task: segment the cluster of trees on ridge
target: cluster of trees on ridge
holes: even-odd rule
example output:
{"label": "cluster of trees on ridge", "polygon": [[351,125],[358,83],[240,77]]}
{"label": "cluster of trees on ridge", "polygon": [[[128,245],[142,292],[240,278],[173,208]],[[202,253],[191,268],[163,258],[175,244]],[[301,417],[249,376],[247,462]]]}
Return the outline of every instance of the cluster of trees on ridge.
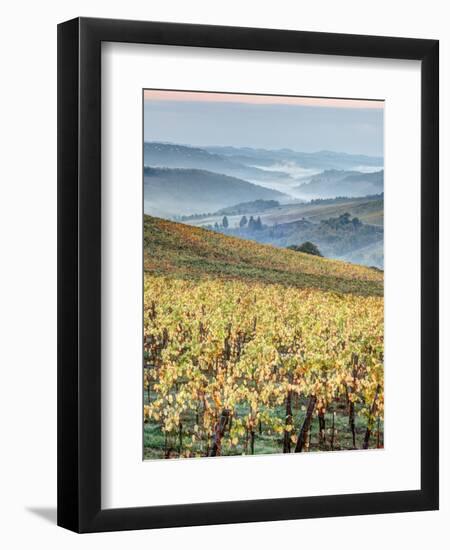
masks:
{"label": "cluster of trees on ridge", "polygon": [[[241,219],[239,223],[239,228],[241,229],[246,228],[250,231],[257,231],[261,230],[266,227],[262,223],[260,216],[255,219],[252,215],[248,220],[245,214]],[[217,221],[214,225],[205,225],[204,228],[208,229],[212,229],[217,231],[226,230],[229,228],[229,223],[228,218],[225,214],[220,225]]]}

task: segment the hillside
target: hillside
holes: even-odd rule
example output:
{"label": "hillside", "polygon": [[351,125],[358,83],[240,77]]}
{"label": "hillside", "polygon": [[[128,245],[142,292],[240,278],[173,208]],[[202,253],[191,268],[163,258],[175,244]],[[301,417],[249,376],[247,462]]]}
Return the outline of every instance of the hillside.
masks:
{"label": "hillside", "polygon": [[[383,226],[384,194],[378,194],[367,197],[357,197],[353,198],[345,197],[313,201],[281,204],[268,208],[272,201],[256,201],[228,207],[222,211],[204,215],[197,215],[188,221],[194,225],[204,226],[220,223],[224,213],[229,217],[230,227],[237,226],[243,214],[251,214],[255,216],[260,216],[265,225],[274,225],[296,221],[304,218],[312,222],[317,222],[349,212],[353,216],[357,216],[362,222],[373,225]],[[261,202],[265,203],[263,208],[256,208]]]}
{"label": "hillside", "polygon": [[309,197],[314,198],[328,198],[341,196],[354,197],[375,194],[383,192],[384,178],[384,171],[370,172],[364,172],[340,170],[327,170],[319,174],[314,175],[309,181],[298,186],[292,189],[303,198]]}
{"label": "hillside", "polygon": [[215,211],[235,204],[259,199],[270,200],[279,200],[288,198],[282,193],[233,177],[197,169],[177,169],[144,167],[144,209],[146,213],[156,215],[167,215],[194,214]]}
{"label": "hillside", "polygon": [[312,288],[364,295],[383,296],[383,274],[366,267],[309,255],[224,235],[213,231],[152,217],[145,215],[144,220],[144,271],[184,278],[200,278],[214,277],[281,284],[302,288]]}
{"label": "hillside", "polygon": [[[187,223],[198,226],[213,226],[217,223],[222,232],[242,238],[282,247],[301,244],[306,241],[311,241],[317,245],[326,257],[340,259],[345,261],[383,268],[383,195],[375,195],[370,197],[329,199],[303,204],[288,204],[233,214],[233,207],[223,213],[227,214],[229,225],[226,230],[221,227],[223,214],[217,214],[182,219]],[[263,230],[251,231],[248,226],[240,228],[240,221],[243,214],[247,214],[247,220],[252,214],[255,219],[260,216],[263,226]],[[336,219],[348,213],[351,218],[357,217],[362,224],[355,225],[326,223]]]}
{"label": "hillside", "polygon": [[254,201],[237,204],[229,207],[224,208],[215,213],[218,215],[233,215],[252,214],[277,208],[280,206],[280,202],[273,200],[263,200],[259,199]]}
{"label": "hillside", "polygon": [[356,262],[383,268],[382,256],[383,228],[379,226],[364,224],[357,218],[353,218],[346,212],[338,217],[332,217],[316,223],[303,219],[274,226],[263,226],[260,230],[255,230],[249,227],[220,229],[225,233],[267,244],[283,247],[300,244],[306,241],[312,242],[318,246],[323,255],[329,258],[342,259],[346,261],[354,261],[353,254],[363,248],[367,248],[368,253],[372,245],[381,244],[381,260],[379,256],[379,250],[376,246],[377,255],[373,258],[366,254],[364,262]]}
{"label": "hillside", "polygon": [[310,203],[290,205],[286,205],[276,210],[264,212],[263,222],[269,225],[282,223],[286,223],[304,218],[313,222],[319,222],[325,219],[338,216],[347,212],[353,216],[357,216],[362,222],[373,225],[383,226],[383,209],[384,207],[382,194],[376,197],[348,198],[338,200],[322,201],[315,203]]}
{"label": "hillside", "polygon": [[149,142],[144,143],[144,165],[156,167],[178,168],[182,168],[186,169],[191,168],[209,171],[250,180],[271,182],[276,178],[283,180],[291,180],[290,176],[282,171],[272,171],[268,172],[264,170],[235,160],[213,152],[209,152],[201,148],[169,143]]}
{"label": "hillside", "polygon": [[[357,218],[352,218],[348,212],[336,217],[334,217],[315,223],[305,219],[270,226],[264,225],[260,229],[248,226],[236,228],[220,228],[221,233],[276,246],[283,247],[302,244],[307,241],[313,242],[327,258],[332,258],[383,268],[383,227],[363,223]],[[359,255],[359,251],[365,249],[364,255]]]}
{"label": "hillside", "polygon": [[380,240],[361,248],[354,250],[345,256],[347,260],[353,262],[366,265],[370,265],[378,267],[384,267],[384,243],[383,239]]}

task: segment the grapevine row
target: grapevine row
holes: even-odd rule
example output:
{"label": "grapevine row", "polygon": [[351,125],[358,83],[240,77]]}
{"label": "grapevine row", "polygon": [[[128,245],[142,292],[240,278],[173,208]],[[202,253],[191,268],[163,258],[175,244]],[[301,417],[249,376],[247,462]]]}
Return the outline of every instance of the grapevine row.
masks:
{"label": "grapevine row", "polygon": [[[335,415],[346,415],[353,446],[370,447],[376,429],[377,446],[380,446],[380,423],[383,419],[383,300],[379,297],[368,297],[231,280],[211,280],[194,281],[146,274],[144,300],[144,384],[145,394],[144,421],[158,427],[164,437],[163,456],[212,456],[255,452],[255,442],[263,435],[273,436],[279,439],[279,453],[309,451],[312,422],[318,423],[319,446],[324,449],[339,448]],[[362,443],[357,442],[355,419],[364,419],[365,430]]]}

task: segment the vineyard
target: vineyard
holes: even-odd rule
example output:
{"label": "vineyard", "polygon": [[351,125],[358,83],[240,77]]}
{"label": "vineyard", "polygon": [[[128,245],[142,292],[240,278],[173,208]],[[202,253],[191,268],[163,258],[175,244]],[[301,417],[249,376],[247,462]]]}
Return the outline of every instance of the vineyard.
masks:
{"label": "vineyard", "polygon": [[[382,274],[370,269],[235,239],[204,230],[146,217],[144,229],[144,458],[196,457],[375,448],[383,447],[383,317]],[[214,272],[209,268],[220,264],[223,268]]]}

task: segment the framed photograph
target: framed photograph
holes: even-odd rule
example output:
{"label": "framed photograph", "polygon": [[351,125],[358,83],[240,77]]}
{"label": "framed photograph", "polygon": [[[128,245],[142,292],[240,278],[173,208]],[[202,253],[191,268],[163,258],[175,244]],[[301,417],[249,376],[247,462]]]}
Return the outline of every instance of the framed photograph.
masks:
{"label": "framed photograph", "polygon": [[79,532],[88,532],[429,510],[438,509],[438,41],[430,40],[165,23],[77,18],[58,26],[58,525]]}

